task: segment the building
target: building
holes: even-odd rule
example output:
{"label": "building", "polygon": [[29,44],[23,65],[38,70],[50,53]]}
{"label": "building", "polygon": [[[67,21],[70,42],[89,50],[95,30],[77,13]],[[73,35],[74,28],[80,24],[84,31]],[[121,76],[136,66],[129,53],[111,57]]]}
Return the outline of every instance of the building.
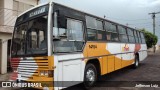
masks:
{"label": "building", "polygon": [[39,3],[39,0],[0,0],[0,74],[8,73],[7,72],[7,63],[9,67],[9,58],[8,58],[10,55],[10,51],[11,39],[14,27],[15,22],[18,15],[28,9],[32,7],[33,7]]}

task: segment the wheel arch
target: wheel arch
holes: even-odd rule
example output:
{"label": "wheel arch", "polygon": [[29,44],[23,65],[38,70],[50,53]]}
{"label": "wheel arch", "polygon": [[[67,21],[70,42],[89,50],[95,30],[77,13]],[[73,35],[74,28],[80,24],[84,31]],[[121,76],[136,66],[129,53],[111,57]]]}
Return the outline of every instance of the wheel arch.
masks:
{"label": "wheel arch", "polygon": [[90,63],[94,65],[95,66],[97,71],[98,77],[101,75],[101,68],[99,60],[96,58],[92,59],[91,59],[86,62],[86,65]]}

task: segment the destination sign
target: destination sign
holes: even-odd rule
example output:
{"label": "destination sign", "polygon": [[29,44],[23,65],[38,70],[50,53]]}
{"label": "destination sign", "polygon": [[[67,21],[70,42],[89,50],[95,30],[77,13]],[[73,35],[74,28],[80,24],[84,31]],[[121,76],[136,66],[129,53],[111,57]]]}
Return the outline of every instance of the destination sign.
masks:
{"label": "destination sign", "polygon": [[27,12],[19,17],[18,18],[16,24],[20,23],[24,21],[29,20],[37,16],[38,15],[46,13],[47,14],[49,7],[48,5],[43,5],[45,6],[41,6],[36,8],[32,10]]}
{"label": "destination sign", "polygon": [[46,12],[46,7],[43,7],[39,8],[35,10],[34,11],[29,13],[29,17],[32,17],[42,13]]}

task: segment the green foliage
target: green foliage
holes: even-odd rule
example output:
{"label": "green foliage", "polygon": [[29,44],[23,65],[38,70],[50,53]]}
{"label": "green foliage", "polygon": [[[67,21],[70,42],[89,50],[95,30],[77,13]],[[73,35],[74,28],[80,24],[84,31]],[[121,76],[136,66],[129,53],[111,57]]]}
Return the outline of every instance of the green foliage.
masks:
{"label": "green foliage", "polygon": [[144,34],[147,46],[147,48],[151,48],[152,46],[157,44],[158,40],[158,37],[150,32],[144,29],[143,29],[139,31],[142,31]]}

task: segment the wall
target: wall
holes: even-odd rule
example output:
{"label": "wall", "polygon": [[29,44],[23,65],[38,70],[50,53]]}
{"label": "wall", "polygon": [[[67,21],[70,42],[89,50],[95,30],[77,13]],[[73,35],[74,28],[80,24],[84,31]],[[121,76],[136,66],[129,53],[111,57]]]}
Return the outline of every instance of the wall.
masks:
{"label": "wall", "polygon": [[4,14],[2,9],[4,8],[4,0],[0,0],[0,16],[1,16],[0,19],[0,25],[3,25],[4,19],[2,18],[1,17],[4,17]]}
{"label": "wall", "polygon": [[[2,0],[0,1],[4,3],[0,3],[5,5],[3,5],[4,7],[3,12],[0,12],[0,32],[12,33],[13,31],[13,27],[15,24],[16,19],[19,14],[32,7],[36,5],[37,5],[38,1],[39,0]],[[15,4],[14,1],[17,1],[18,3],[19,4]],[[16,7],[16,11],[15,8],[12,7]]]}
{"label": "wall", "polygon": [[[8,73],[7,72],[7,53],[8,39],[11,39],[13,31],[14,24],[19,13],[18,14],[14,14],[19,11],[13,10],[13,0],[0,0],[0,74]],[[14,0],[17,1],[31,5],[35,6],[36,5],[38,4],[38,0]],[[24,6],[26,5],[22,6],[22,8],[26,7]],[[20,7],[17,7],[21,9],[21,5]]]}
{"label": "wall", "polygon": [[1,63],[2,59],[1,61],[2,57],[1,59],[2,55],[1,57],[2,53],[2,47],[1,49],[2,45],[1,43],[2,41],[0,38],[0,74],[1,72]]}
{"label": "wall", "polygon": [[3,8],[4,6],[4,0],[0,0],[0,8]]}
{"label": "wall", "polygon": [[[4,4],[5,8],[12,9],[13,9],[13,0],[4,0]],[[14,0],[17,1],[22,2],[27,4],[34,5],[34,6],[37,5],[38,1],[37,3],[38,0]]]}
{"label": "wall", "polygon": [[38,4],[38,0],[14,0],[17,1],[22,2],[27,4],[34,5],[34,6]]}

